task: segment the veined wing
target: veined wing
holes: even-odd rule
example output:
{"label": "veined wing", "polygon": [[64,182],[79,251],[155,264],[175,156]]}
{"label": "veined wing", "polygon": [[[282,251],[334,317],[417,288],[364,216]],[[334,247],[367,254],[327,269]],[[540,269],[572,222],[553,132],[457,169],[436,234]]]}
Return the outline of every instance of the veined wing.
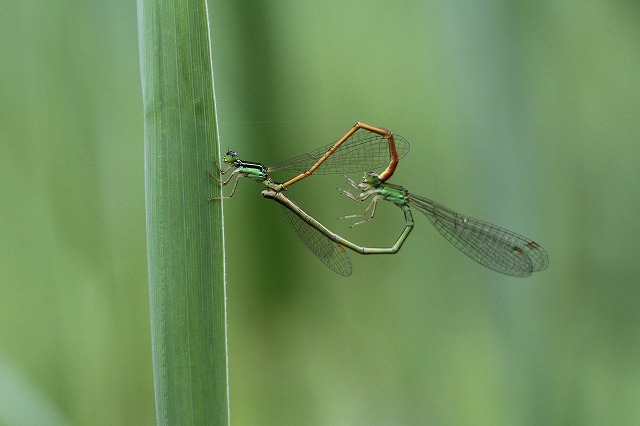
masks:
{"label": "veined wing", "polygon": [[439,232],[457,248],[472,259],[489,268],[508,275],[519,277],[525,277],[536,271],[544,270],[548,265],[548,256],[544,249],[534,241],[513,232],[477,219],[461,215],[456,212],[429,199],[413,194],[408,194],[409,205],[423,212]]}
{"label": "veined wing", "polygon": [[350,276],[352,272],[352,266],[350,258],[345,248],[330,240],[326,236],[303,220],[290,210],[283,205],[284,210],[287,218],[299,237],[310,250],[327,266],[335,272],[343,276]]}
{"label": "veined wing", "polygon": [[[361,172],[369,170],[375,170],[388,165],[390,161],[390,147],[388,137],[382,135],[360,127],[352,134],[345,139],[314,173],[319,174],[337,174]],[[289,171],[304,172],[308,170],[336,144],[334,142],[310,152],[280,162],[268,168],[269,172],[282,170]],[[410,148],[409,142],[401,136],[394,134],[393,136],[399,159],[405,156]]]}

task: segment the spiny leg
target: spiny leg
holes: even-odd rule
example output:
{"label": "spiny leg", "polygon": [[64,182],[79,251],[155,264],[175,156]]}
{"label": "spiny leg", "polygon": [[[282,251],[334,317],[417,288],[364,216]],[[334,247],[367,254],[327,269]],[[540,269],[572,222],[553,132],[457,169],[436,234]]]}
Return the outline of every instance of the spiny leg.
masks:
{"label": "spiny leg", "polygon": [[[362,213],[348,215],[338,218],[341,219],[346,219],[360,217],[365,216],[370,209],[371,213],[369,218],[364,219],[357,222],[351,225],[351,228],[369,221],[374,218],[377,203],[380,197],[374,197],[367,207]],[[357,199],[358,201],[362,201],[361,199]]]}
{"label": "spiny leg", "polygon": [[[224,169],[221,169],[218,163],[219,162],[214,162],[214,165],[216,169],[217,173],[217,174],[224,175],[231,169],[235,166],[232,164],[228,165],[228,167]],[[210,172],[206,171],[207,174],[211,177],[215,179],[218,183],[222,184],[223,181],[219,178]]]}
{"label": "spiny leg", "polygon": [[216,161],[214,164],[219,174],[224,175],[231,169],[236,166],[233,164],[228,164],[228,165],[225,169],[221,169],[219,163]]}
{"label": "spiny leg", "polygon": [[341,194],[347,197],[356,201],[363,201],[369,197],[373,193],[367,192],[361,188],[356,182],[347,176],[342,176],[346,178],[348,183],[359,192],[356,194],[351,193],[349,190],[345,190],[340,188],[336,188]]}
{"label": "spiny leg", "polygon": [[228,167],[222,170],[220,168],[218,164],[216,162],[216,167],[217,167],[220,174],[224,175],[232,168],[236,166],[233,164],[228,165]]}
{"label": "spiny leg", "polygon": [[[226,186],[234,176],[235,175],[240,172],[240,169],[235,169],[231,174],[228,179],[224,180],[222,180],[208,171],[206,173],[211,177],[217,181],[221,186]],[[222,174],[226,173],[229,169],[228,167],[225,171],[221,171]],[[236,182],[234,185],[234,189],[236,184],[237,186],[237,179],[240,175],[236,176]]]}
{"label": "spiny leg", "polygon": [[343,174],[344,179],[345,177],[347,181],[350,185],[351,186],[361,192],[362,192],[362,189],[360,189],[357,183],[352,179],[347,176],[344,176]]}
{"label": "spiny leg", "polygon": [[208,170],[204,172],[209,176],[209,177],[213,179],[220,185],[222,185],[222,180],[221,180],[216,176]]}
{"label": "spiny leg", "polygon": [[[236,174],[235,177],[235,181],[231,191],[229,195],[226,196],[214,197],[209,198],[208,201],[214,200],[218,200],[230,198],[234,195],[236,189],[238,184],[238,182],[241,176],[240,174]],[[226,186],[234,175],[237,170],[237,168],[232,174],[226,181],[222,181],[208,172],[207,172],[210,176],[215,178],[219,183],[222,186]]]}
{"label": "spiny leg", "polygon": [[361,193],[359,194],[352,194],[350,191],[341,189],[340,188],[336,188],[340,193],[340,194],[345,196],[353,200],[358,201],[363,201],[360,197]]}

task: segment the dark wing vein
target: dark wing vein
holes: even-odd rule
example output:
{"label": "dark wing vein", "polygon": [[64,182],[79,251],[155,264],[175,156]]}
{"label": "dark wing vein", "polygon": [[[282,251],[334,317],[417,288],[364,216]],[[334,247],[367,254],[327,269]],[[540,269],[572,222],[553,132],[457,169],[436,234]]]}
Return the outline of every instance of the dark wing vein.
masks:
{"label": "dark wing vein", "polygon": [[[339,146],[335,152],[314,172],[318,174],[332,174],[351,173],[367,171],[374,171],[379,168],[386,167],[390,161],[389,144],[387,139],[376,133],[360,128]],[[278,163],[268,168],[269,172],[280,170],[302,172],[306,171],[316,163],[329,149],[334,144],[329,144],[309,153],[297,156]],[[408,141],[401,136],[393,134],[399,159],[403,157],[408,153],[410,146]]]}
{"label": "dark wing vein", "polygon": [[519,277],[524,277],[529,275],[533,272],[545,269],[548,265],[548,256],[544,249],[532,240],[513,232],[477,219],[461,215],[452,210],[433,201],[413,194],[409,194],[409,204],[424,213],[438,231],[457,248],[472,259],[489,268],[508,275]]}
{"label": "dark wing vein", "polygon": [[323,234],[303,220],[289,209],[283,206],[287,218],[299,237],[310,250],[327,266],[335,272],[343,276],[350,276],[352,272],[352,266],[350,258],[344,247],[341,246],[329,239]]}

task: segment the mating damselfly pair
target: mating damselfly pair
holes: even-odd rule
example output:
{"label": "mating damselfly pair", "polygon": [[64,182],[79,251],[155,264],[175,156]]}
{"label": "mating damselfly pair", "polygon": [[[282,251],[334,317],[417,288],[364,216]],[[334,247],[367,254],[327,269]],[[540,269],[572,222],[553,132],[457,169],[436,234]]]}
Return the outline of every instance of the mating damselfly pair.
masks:
{"label": "mating damselfly pair", "polygon": [[[233,197],[240,177],[248,177],[264,185],[263,196],[276,201],[282,205],[289,221],[306,246],[326,265],[338,274],[345,276],[351,275],[352,267],[346,248],[361,254],[393,254],[398,252],[414,227],[412,208],[422,212],[440,233],[459,250],[477,262],[500,273],[517,277],[525,277],[548,266],[548,256],[539,244],[519,234],[468,216],[462,215],[430,199],[413,194],[401,186],[388,183],[399,162],[409,151],[409,144],[406,139],[387,130],[357,122],[344,136],[334,143],[267,167],[260,163],[242,161],[234,151],[230,151],[222,158],[227,167],[220,170],[221,175],[231,172],[226,181],[211,174],[214,179],[224,187],[236,177],[229,195],[211,199],[223,199]],[[356,201],[371,200],[363,213],[344,216],[339,219],[362,218],[351,226],[363,224],[373,219],[378,201],[388,200],[403,210],[405,227],[395,243],[389,247],[362,247],[334,233],[297,205],[284,191],[292,185],[313,174],[341,174],[364,172],[362,181],[357,183],[351,179],[347,181],[354,191],[340,190],[341,194]],[[287,171],[298,172],[296,176],[282,183],[275,182],[268,174],[277,171]],[[373,171],[383,167],[387,167],[379,174]]]}

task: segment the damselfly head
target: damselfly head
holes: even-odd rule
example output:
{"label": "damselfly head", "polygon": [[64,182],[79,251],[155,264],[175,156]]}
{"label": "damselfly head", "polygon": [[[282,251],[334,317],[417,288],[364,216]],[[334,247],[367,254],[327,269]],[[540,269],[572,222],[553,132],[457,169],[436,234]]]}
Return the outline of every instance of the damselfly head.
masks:
{"label": "damselfly head", "polygon": [[361,181],[357,186],[361,191],[365,191],[373,187],[377,187],[381,182],[377,173],[371,171],[367,171],[364,175]]}
{"label": "damselfly head", "polygon": [[376,184],[380,182],[379,176],[376,172],[369,171],[364,174],[362,182],[365,183],[372,184]]}
{"label": "damselfly head", "polygon": [[232,151],[228,151],[224,157],[223,156],[223,161],[226,163],[232,163],[238,158],[238,154],[236,152]]}

